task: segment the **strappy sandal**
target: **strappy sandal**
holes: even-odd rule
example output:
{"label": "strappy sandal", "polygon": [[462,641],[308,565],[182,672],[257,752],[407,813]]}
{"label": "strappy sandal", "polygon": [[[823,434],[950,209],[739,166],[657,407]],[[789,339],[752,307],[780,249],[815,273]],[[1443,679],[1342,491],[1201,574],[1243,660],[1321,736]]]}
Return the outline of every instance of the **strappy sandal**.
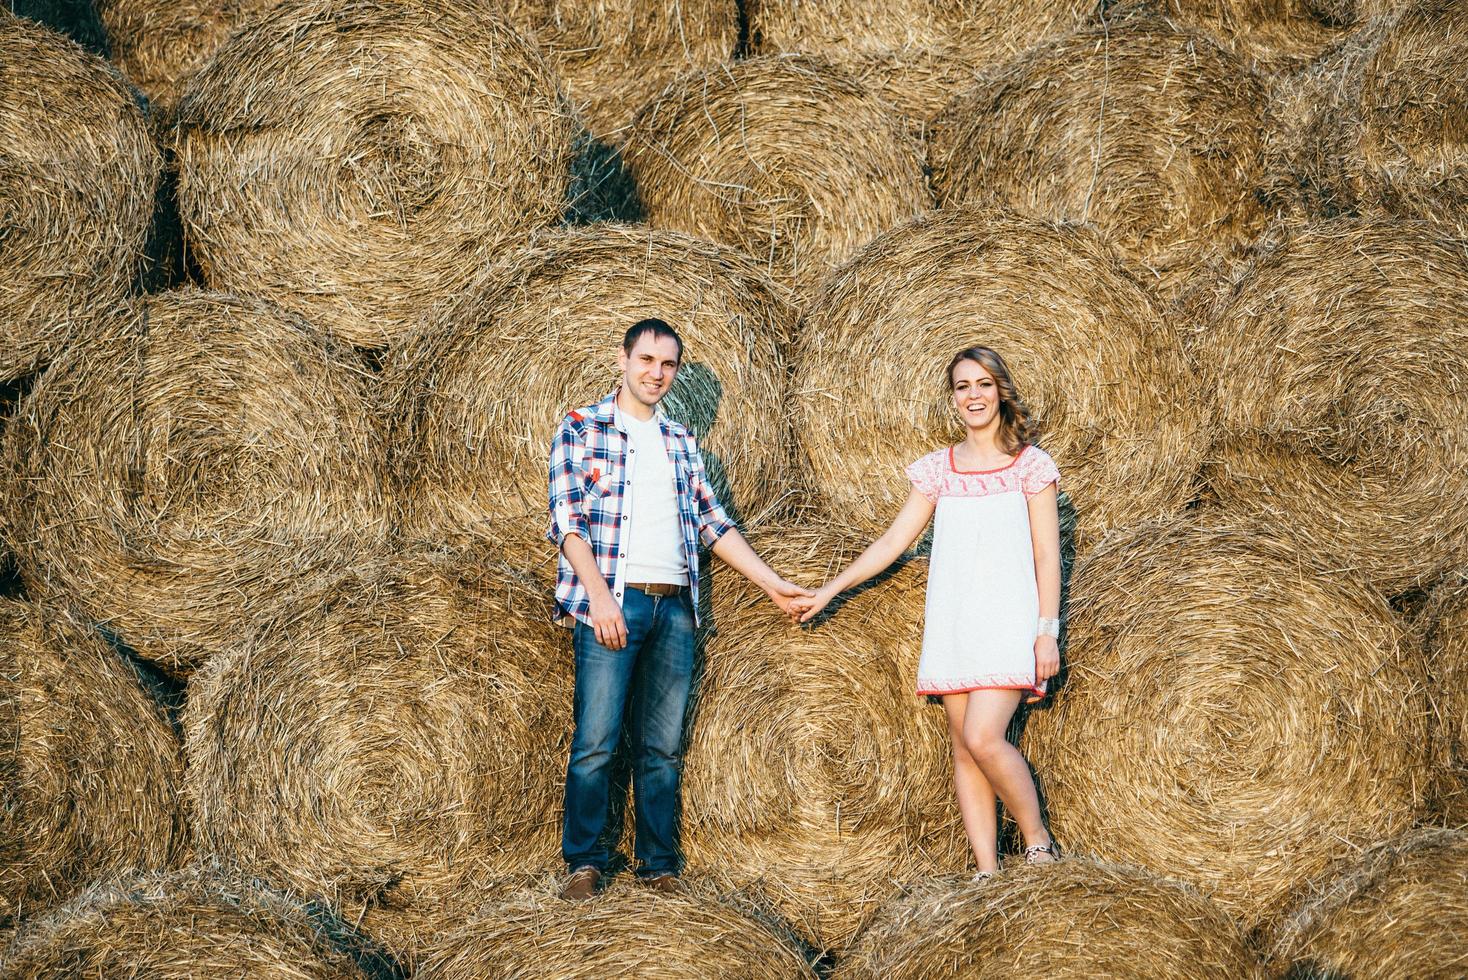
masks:
{"label": "strappy sandal", "polygon": [[981,883],[993,878],[996,876],[996,872],[980,870],[971,879],[971,883]]}
{"label": "strappy sandal", "polygon": [[[1053,863],[1059,860],[1058,847],[1052,839],[1048,844],[1032,845],[1025,848],[1023,852],[1023,859],[1026,864],[1032,864]],[[1039,855],[1049,855],[1049,860],[1042,860]]]}

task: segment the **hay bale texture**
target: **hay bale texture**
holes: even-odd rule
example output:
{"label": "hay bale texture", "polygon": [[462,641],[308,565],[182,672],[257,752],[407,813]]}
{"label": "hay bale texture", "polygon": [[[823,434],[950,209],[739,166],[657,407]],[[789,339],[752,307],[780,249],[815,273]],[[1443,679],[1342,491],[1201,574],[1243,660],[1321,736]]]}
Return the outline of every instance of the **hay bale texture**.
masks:
{"label": "hay bale texture", "polygon": [[685,363],[662,408],[690,428],[700,442],[711,483],[729,511],[751,519],[779,503],[792,478],[788,465],[791,440],[785,419],[786,361],[780,341],[792,332],[795,318],[785,292],[737,252],[680,234],[610,224],[545,234],[436,315],[398,353],[382,380],[391,400],[389,454],[403,533],[410,539],[496,541],[516,564],[554,577],[555,549],[546,542],[546,459],[552,436],[566,412],[601,400],[617,382],[615,358],[624,331],[642,317],[659,316],[674,325],[686,342]]}
{"label": "hay bale texture", "polygon": [[1409,828],[1421,811],[1427,766],[1427,709],[1420,666],[1387,604],[1357,579],[1323,572],[1272,533],[1249,526],[1175,521],[1146,524],[1108,540],[1078,564],[1070,583],[1065,678],[1052,709],[1030,715],[1023,744],[1041,779],[1052,829],[1063,846],[1187,881],[1214,897],[1249,928],[1269,920],[1294,888],[1346,853]]}
{"label": "hay bale texture", "polygon": [[52,980],[59,977],[147,977],[151,980],[226,980],[243,976],[263,980],[363,980],[370,976],[331,936],[322,913],[237,872],[198,866],[167,874],[153,873],[102,881],[22,931],[0,959],[0,972],[14,980]]}
{"label": "hay bale texture", "polygon": [[1172,980],[1263,980],[1264,970],[1236,924],[1216,905],[1186,886],[1131,867],[1073,859],[1052,866],[1019,865],[1006,869],[995,879],[977,885],[960,876],[944,876],[914,884],[882,908],[866,925],[841,958],[833,980],[921,980],[932,977],[973,978],[1002,977],[1025,980],[1059,977],[1119,977],[1141,975]]}
{"label": "hay bale texture", "polygon": [[649,224],[725,243],[749,254],[783,282],[812,283],[877,235],[931,206],[923,165],[923,151],[891,107],[829,64],[801,56],[773,56],[736,62],[683,76],[639,112],[622,152],[634,175]]}
{"label": "hay bale texture", "polygon": [[1434,803],[1445,824],[1468,826],[1468,577],[1460,575],[1438,587],[1430,596],[1420,614],[1426,669],[1429,675],[1428,696],[1432,708],[1433,744],[1437,754],[1434,775]]}
{"label": "hay bale texture", "polygon": [[1211,35],[1243,61],[1265,73],[1302,68],[1333,43],[1347,35],[1356,24],[1399,4],[1402,0],[1160,0],[1126,0],[1119,8],[1133,7],[1158,10],[1190,28]]}
{"label": "hay bale texture", "polygon": [[724,895],[705,881],[689,880],[687,893],[675,896],[655,895],[620,876],[592,902],[569,904],[556,897],[558,879],[545,880],[485,906],[469,924],[435,939],[414,974],[422,980],[478,980],[485,977],[516,977],[525,980],[591,980],[606,977],[632,977],[638,980],[682,980],[689,977],[718,977],[722,980],[814,980],[816,975],[806,960],[795,936],[777,922],[761,921],[738,895]]}
{"label": "hay bale texture", "polygon": [[1190,499],[1209,419],[1186,369],[1179,342],[1144,290],[1097,235],[1000,212],[941,211],[878,239],[828,280],[808,304],[794,380],[796,431],[810,463],[811,479],[828,515],[874,534],[884,530],[911,490],[902,470],[911,461],[961,437],[942,373],[954,352],[979,343],[1003,354],[1028,405],[1041,424],[1042,443],[1062,472],[1060,487],[1074,509],[1079,547],[1110,529],[1181,507]]}
{"label": "hay bale texture", "polygon": [[[716,631],[707,643],[685,767],[682,842],[691,870],[758,891],[823,949],[842,945],[871,911],[892,894],[898,881],[964,867],[969,858],[951,785],[950,750],[943,713],[915,695],[926,576],[925,561],[911,560],[876,584],[848,596],[815,628],[792,628],[763,593],[723,567],[713,570],[712,623]],[[754,548],[785,576],[814,587],[833,576],[867,544],[809,520],[753,531]]]}
{"label": "hay bale texture", "polygon": [[1277,968],[1296,980],[1327,980],[1340,977],[1452,977],[1468,971],[1468,831],[1433,828],[1386,841],[1361,854],[1345,859],[1312,884],[1310,893],[1274,934],[1271,953]]}
{"label": "hay bale texture", "polygon": [[1196,345],[1196,356],[1218,403],[1218,432],[1206,476],[1215,502],[1230,512],[1256,514],[1292,537],[1321,563],[1354,570],[1388,594],[1428,584],[1468,561],[1468,512],[1442,503],[1468,495],[1468,403],[1460,394],[1468,383],[1468,242],[1439,238],[1427,224],[1383,220],[1341,220],[1295,230],[1259,259],[1221,299]]}
{"label": "hay bale texture", "polygon": [[1449,0],[1402,4],[1397,12],[1376,19],[1321,56],[1318,61],[1281,85],[1278,97],[1283,125],[1276,141],[1280,169],[1293,175],[1308,210],[1326,216],[1344,213],[1413,217],[1437,222],[1459,236],[1468,237],[1468,43],[1468,6]]}
{"label": "hay bale texture", "polygon": [[384,347],[415,323],[424,307],[465,287],[507,245],[561,216],[575,125],[554,75],[533,43],[513,29],[490,0],[287,0],[230,39],[194,78],[176,110],[180,212],[193,254],[211,288],[269,297],[358,346]]}
{"label": "hay bale texture", "polygon": [[1259,79],[1214,41],[1155,17],[1133,16],[1106,27],[1089,27],[1044,45],[984,77],[935,119],[929,143],[934,184],[941,207],[1002,204],[1054,220],[1093,223],[1147,274],[1154,287],[1167,295],[1212,252],[1237,250],[1263,229],[1269,215],[1257,194],[1265,182],[1265,90]]}
{"label": "hay bale texture", "polygon": [[570,738],[572,690],[569,632],[550,625],[547,596],[473,553],[418,553],[375,560],[331,583],[297,609],[251,632],[192,681],[185,724],[190,765],[186,785],[201,849],[340,908],[346,918],[404,956],[472,910],[473,880],[543,869],[556,865],[563,769]]}
{"label": "hay bale texture", "polygon": [[7,461],[17,493],[6,505],[23,579],[31,595],[67,597],[144,657],[174,672],[185,672],[232,639],[243,622],[266,615],[309,573],[354,555],[385,535],[378,438],[369,414],[363,369],[353,355],[304,322],[264,302],[190,290],[141,298],[101,314],[97,334],[78,342],[43,375],[19,409],[7,439]]}
{"label": "hay bale texture", "polygon": [[94,878],[135,868],[164,868],[180,851],[185,832],[179,794],[183,762],[177,737],[134,673],[98,634],[56,608],[0,598],[0,928],[11,928],[32,914],[66,899]]}
{"label": "hay bale texture", "polygon": [[25,375],[55,356],[94,309],[124,298],[140,271],[161,161],[130,88],[107,63],[38,23],[0,11],[0,88],[9,94],[0,107],[0,228],[0,267],[6,271],[0,282],[0,382]]}

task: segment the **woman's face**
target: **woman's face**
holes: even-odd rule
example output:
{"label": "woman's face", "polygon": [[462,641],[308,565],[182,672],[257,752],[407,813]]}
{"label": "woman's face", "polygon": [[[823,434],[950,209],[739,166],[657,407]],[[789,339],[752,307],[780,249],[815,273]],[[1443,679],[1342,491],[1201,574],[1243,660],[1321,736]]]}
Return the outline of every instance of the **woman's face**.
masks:
{"label": "woman's face", "polygon": [[984,366],[973,360],[964,359],[952,370],[952,401],[962,422],[968,429],[981,429],[997,422],[999,416],[1000,396],[997,384],[993,376]]}

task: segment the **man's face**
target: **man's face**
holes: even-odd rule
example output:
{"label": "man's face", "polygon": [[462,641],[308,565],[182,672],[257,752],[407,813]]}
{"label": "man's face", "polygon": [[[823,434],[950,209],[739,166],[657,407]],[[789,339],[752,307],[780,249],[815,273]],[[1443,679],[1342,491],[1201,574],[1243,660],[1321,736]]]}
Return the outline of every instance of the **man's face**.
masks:
{"label": "man's face", "polygon": [[638,337],[631,352],[619,351],[617,364],[623,373],[622,389],[643,404],[653,408],[671,389],[679,364],[678,344],[671,338],[655,336],[649,332]]}

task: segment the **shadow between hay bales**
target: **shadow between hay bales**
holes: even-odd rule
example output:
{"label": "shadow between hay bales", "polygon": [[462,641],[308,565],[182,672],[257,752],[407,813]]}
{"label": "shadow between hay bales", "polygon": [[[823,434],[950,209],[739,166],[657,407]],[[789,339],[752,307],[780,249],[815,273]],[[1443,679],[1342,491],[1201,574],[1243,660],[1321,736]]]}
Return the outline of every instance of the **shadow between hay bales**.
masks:
{"label": "shadow between hay bales", "polygon": [[144,659],[119,636],[104,624],[97,624],[95,628],[105,641],[132,670],[142,688],[163,711],[175,733],[182,739],[183,735],[181,716],[187,705],[187,688],[184,681],[167,673],[158,666]]}
{"label": "shadow between hay bales", "polygon": [[91,52],[105,58],[109,56],[109,46],[106,32],[91,0],[10,0],[6,5],[13,14],[34,20],[69,37]]}
{"label": "shadow between hay bales", "polygon": [[609,222],[642,223],[645,219],[645,212],[636,184],[619,151],[611,145],[583,130],[574,142],[570,184],[567,189],[564,225],[573,226]]}
{"label": "shadow between hay bales", "polygon": [[145,246],[145,256],[136,291],[140,293],[161,293],[190,284],[204,286],[205,278],[187,245],[178,204],[178,172],[172,148],[163,147],[165,160],[155,198],[154,211]]}

